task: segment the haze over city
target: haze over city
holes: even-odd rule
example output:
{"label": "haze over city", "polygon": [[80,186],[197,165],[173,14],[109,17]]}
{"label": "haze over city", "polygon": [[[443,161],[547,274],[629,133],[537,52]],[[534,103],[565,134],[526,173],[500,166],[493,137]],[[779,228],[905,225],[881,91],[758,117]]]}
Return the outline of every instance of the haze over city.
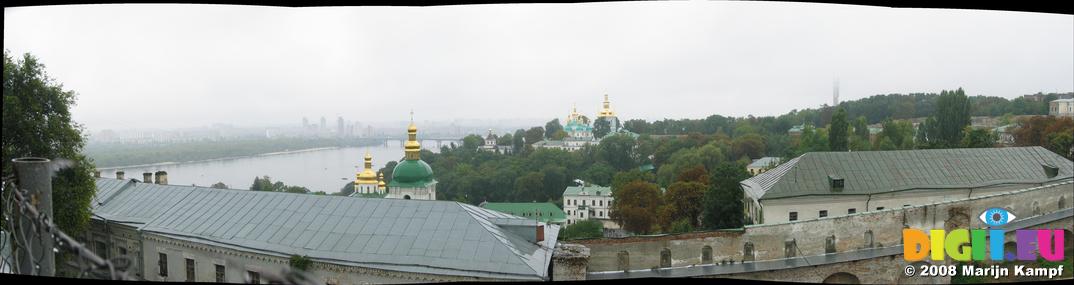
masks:
{"label": "haze over city", "polygon": [[223,122],[248,126],[299,123],[304,116],[313,121],[325,116],[333,123],[336,115],[365,122],[406,122],[412,109],[418,121],[448,121],[458,119],[531,119],[535,124],[567,115],[574,103],[583,114],[596,112],[605,93],[624,119],[700,118],[713,114],[766,116],[831,103],[833,80],[839,79],[841,99],[848,100],[889,93],[935,92],[962,87],[971,95],[1013,97],[1040,92],[1068,92],[1074,89],[1074,16],[1002,11],[895,8],[822,4],[734,2],[651,2],[621,3],[474,5],[430,7],[346,7],[300,8],[200,5],[90,5],[4,8],[4,48],[14,54],[29,52],[39,58],[53,78],[79,94],[73,118],[90,129],[200,126]]}

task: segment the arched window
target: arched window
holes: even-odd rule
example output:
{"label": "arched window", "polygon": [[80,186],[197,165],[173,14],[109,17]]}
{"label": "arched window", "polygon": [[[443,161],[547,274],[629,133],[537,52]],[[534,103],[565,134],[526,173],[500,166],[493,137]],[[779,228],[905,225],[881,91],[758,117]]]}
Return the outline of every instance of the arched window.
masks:
{"label": "arched window", "polygon": [[660,256],[660,267],[663,268],[667,268],[672,266],[671,261],[671,253],[670,249],[666,248],[665,248],[661,251]]}

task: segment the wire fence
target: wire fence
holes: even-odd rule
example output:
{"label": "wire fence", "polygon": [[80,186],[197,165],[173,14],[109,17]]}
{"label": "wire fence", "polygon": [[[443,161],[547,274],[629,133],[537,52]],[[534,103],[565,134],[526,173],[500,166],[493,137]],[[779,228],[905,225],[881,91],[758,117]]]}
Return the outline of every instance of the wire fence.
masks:
{"label": "wire fence", "polygon": [[[18,187],[13,176],[3,177],[0,187],[0,211],[2,215],[0,222],[0,273],[45,276],[59,275],[68,277],[119,280],[138,280],[129,272],[136,269],[136,260],[128,256],[103,257],[58,228],[51,218],[41,212],[36,206],[35,196]],[[285,268],[279,272],[263,272],[258,281],[250,276],[244,276],[244,282],[267,282],[271,284],[318,284],[307,272]],[[45,256],[50,249],[56,255],[55,260]],[[48,244],[48,240],[52,242],[49,249],[33,250]]]}

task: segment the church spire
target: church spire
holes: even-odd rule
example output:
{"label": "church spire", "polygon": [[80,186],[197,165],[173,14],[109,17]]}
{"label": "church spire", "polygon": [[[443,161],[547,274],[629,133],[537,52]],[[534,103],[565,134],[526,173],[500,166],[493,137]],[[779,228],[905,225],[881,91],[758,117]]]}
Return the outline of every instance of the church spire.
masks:
{"label": "church spire", "polygon": [[417,132],[417,128],[413,121],[413,111],[411,111],[411,122],[408,128],[408,140],[405,144],[405,160],[420,160],[420,144],[416,138]]}

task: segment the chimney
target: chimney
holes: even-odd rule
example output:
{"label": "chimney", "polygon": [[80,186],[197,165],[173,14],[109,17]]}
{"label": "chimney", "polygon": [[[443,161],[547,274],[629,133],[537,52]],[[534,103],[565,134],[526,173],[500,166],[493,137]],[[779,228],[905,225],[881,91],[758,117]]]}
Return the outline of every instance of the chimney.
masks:
{"label": "chimney", "polygon": [[116,171],[116,179],[120,180],[124,180],[124,171]]}
{"label": "chimney", "polygon": [[101,176],[101,171],[99,170],[94,170],[94,177],[96,178],[100,178]]}
{"label": "chimney", "polygon": [[156,184],[160,184],[163,185],[168,184],[167,177],[167,173],[164,171],[157,171],[156,174]]}
{"label": "chimney", "polygon": [[544,225],[538,225],[536,229],[536,242],[539,243],[543,241],[544,241]]}
{"label": "chimney", "polygon": [[143,175],[143,183],[152,183],[152,176],[153,174],[149,172],[144,172]]}

